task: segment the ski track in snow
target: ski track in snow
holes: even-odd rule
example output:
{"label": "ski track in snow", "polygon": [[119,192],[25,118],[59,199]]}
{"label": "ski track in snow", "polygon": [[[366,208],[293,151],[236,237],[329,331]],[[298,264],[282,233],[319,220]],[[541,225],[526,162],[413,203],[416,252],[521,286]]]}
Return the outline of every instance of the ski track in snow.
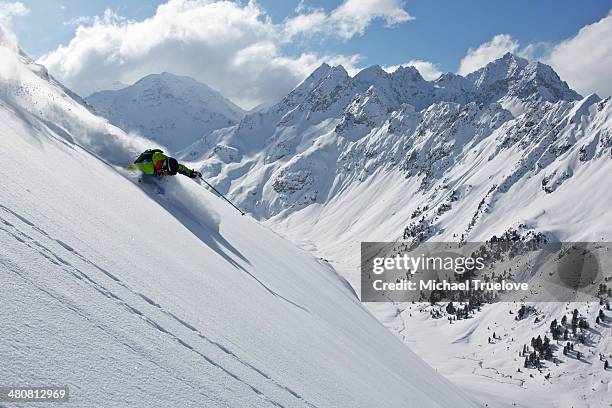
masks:
{"label": "ski track in snow", "polygon": [[[273,378],[257,367],[242,358],[220,343],[208,337],[191,325],[145,295],[132,289],[118,278],[82,255],[69,245],[59,239],[52,237],[43,230],[16,212],[0,204],[0,209],[16,219],[12,222],[0,215],[0,230],[9,235],[14,239],[30,248],[64,271],[85,282],[92,288],[104,296],[121,305],[131,313],[144,321],[153,328],[169,336],[178,343],[228,375],[249,388],[256,394],[267,402],[277,407],[284,408],[282,404],[267,396],[263,392],[188,343],[172,331],[163,326],[144,312],[117,294],[111,289],[84,272],[61,256],[48,246],[23,231],[27,226],[53,244],[54,243],[84,263],[93,267],[114,283],[124,289],[128,294],[139,298],[177,323],[191,331],[200,339],[215,347],[238,362],[243,366],[255,372],[278,388],[286,392],[307,406],[316,408],[316,405],[306,400],[298,393]],[[1,263],[16,274],[49,296],[68,306],[72,303],[62,298],[37,284],[26,276],[0,259]],[[72,311],[89,320],[88,316],[77,308],[72,306]],[[283,298],[269,289],[255,277],[248,273],[271,293]],[[304,310],[303,308],[287,299],[282,298],[290,303]],[[18,221],[26,225],[18,226],[12,223]],[[136,352],[128,343],[120,342]],[[207,394],[201,394],[208,398]]]}
{"label": "ski track in snow", "polygon": [[[67,299],[51,290],[45,288],[28,278],[27,273],[17,266],[12,264],[9,260],[4,260],[4,258],[0,258],[0,263],[8,270],[13,272],[23,280],[56,301],[76,314],[90,322],[92,322],[91,316],[74,305]],[[96,327],[107,335],[111,336],[116,342],[136,353],[144,356],[152,363],[162,370],[166,372],[201,395],[209,399],[215,399],[211,396],[202,392],[201,387],[196,384],[191,384],[184,379],[172,375],[172,371],[150,359],[148,355],[142,350],[137,349],[121,338],[112,334],[109,328],[97,323],[93,323]],[[1,227],[0,230],[4,232],[33,249],[48,260],[58,266],[60,266],[53,259],[39,249],[44,248],[48,251],[45,247],[39,245],[35,248],[28,244],[28,242]],[[135,309],[126,304],[119,298],[108,292],[102,292],[99,287],[94,286],[94,289],[118,302],[129,311],[144,319],[147,319]],[[78,276],[71,271],[67,271],[74,275],[78,279],[87,279],[84,274]],[[169,333],[160,329],[163,333],[167,334]],[[144,320],[150,325],[151,321]],[[153,326],[158,330],[161,328]],[[6,225],[5,220],[1,221]],[[94,283],[90,279],[89,282]]]}

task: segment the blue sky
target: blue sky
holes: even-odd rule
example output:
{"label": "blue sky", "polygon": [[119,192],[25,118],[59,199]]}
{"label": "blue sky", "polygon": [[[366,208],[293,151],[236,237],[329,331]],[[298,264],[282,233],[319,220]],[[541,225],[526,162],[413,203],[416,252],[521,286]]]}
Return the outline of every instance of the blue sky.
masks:
{"label": "blue sky", "polygon": [[[597,64],[606,64],[612,52],[598,43],[610,41],[612,0],[521,0],[503,1],[481,0],[460,1],[452,0],[278,0],[241,1],[222,5],[211,0],[170,0],[161,13],[157,7],[166,1],[124,0],[22,0],[29,13],[12,18],[12,26],[24,50],[49,68],[54,75],[81,94],[109,87],[115,81],[130,83],[149,73],[167,71],[192,76],[213,86],[242,106],[269,103],[279,98],[324,60],[343,64],[352,72],[372,64],[389,67],[409,63],[414,65],[430,80],[442,71],[469,72],[509,51],[550,63],[572,86],[583,93],[603,89],[603,95],[612,93],[606,86],[612,77]],[[313,18],[312,26],[303,23],[295,34],[287,34],[298,16]],[[168,33],[176,31],[186,29],[187,34],[179,38]],[[590,56],[584,54],[591,44],[599,51]],[[104,18],[99,18],[94,26],[93,16],[103,16],[106,10],[113,11]],[[160,18],[149,24],[141,22],[155,15]],[[227,31],[218,21],[228,18]],[[88,28],[77,35],[78,25]],[[572,68],[574,60],[582,63]],[[590,82],[580,77],[592,77]],[[143,36],[139,43],[134,37]],[[139,50],[141,43],[146,53]]]}
{"label": "blue sky", "polygon": [[[389,29],[380,21],[375,21],[365,34],[345,42],[337,41],[322,45],[346,54],[358,53],[364,55],[366,64],[397,65],[416,58],[438,63],[443,71],[456,71],[462,58],[470,47],[474,48],[500,33],[510,34],[522,44],[541,42],[555,43],[573,35],[582,27],[603,18],[612,6],[612,1],[540,0],[514,0],[506,1],[484,0],[416,0],[404,2],[405,7],[416,19]],[[293,11],[295,2],[288,1],[286,5],[280,5],[278,0],[261,1],[275,19],[281,19]],[[307,1],[307,4],[323,7],[327,9],[335,7],[340,1],[319,1]]]}
{"label": "blue sky", "polygon": [[[335,39],[306,44],[293,44],[287,47],[287,53],[295,53],[307,49],[319,50],[325,53],[361,54],[365,64],[395,65],[414,59],[420,59],[435,62],[445,71],[456,71],[460,61],[469,47],[474,48],[500,33],[510,34],[522,44],[541,42],[556,43],[575,34],[580,28],[604,17],[612,7],[612,1],[540,0],[524,0],[502,1],[480,0],[461,1],[453,0],[414,0],[404,2],[405,8],[416,19],[388,29],[382,21],[374,21],[364,35],[354,37],[347,41]],[[73,36],[75,27],[64,23],[81,16],[101,15],[109,7],[127,18],[139,20],[152,16],[161,1],[133,0],[126,1],[108,0],[29,0],[23,2],[30,10],[29,14],[15,21],[14,28],[25,51],[36,57],[53,50],[60,44],[67,44]],[[294,14],[299,1],[283,0],[258,0],[275,22],[280,22]],[[342,1],[320,0],[306,0],[305,6],[331,10],[337,7]]]}

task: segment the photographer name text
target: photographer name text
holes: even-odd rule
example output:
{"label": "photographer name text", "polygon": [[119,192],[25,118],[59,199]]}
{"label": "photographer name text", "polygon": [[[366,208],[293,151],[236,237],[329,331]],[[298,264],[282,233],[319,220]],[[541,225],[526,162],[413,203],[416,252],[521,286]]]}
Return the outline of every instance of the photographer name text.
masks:
{"label": "photographer name text", "polygon": [[504,291],[519,290],[526,291],[530,289],[528,283],[522,282],[515,282],[503,280],[499,282],[495,282],[491,281],[487,282],[476,279],[454,282],[443,280],[430,280],[412,281],[403,279],[395,282],[386,282],[382,280],[376,280],[372,283],[374,290],[379,291],[465,291],[469,290],[484,291]]}

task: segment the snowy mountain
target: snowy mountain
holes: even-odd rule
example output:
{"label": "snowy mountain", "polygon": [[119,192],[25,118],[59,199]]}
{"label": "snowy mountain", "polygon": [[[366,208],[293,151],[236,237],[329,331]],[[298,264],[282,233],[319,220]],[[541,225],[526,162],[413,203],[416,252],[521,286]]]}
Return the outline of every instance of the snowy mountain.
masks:
{"label": "snowy mountain", "polygon": [[120,168],[151,142],[126,133],[95,115],[48,74],[10,44],[0,43],[0,184],[0,298],[1,356],[8,356],[0,366],[0,377],[5,385],[67,385],[70,390],[70,406],[146,407],[155,406],[190,407],[375,407],[468,407],[476,404],[416,356],[367,312],[347,283],[327,263],[298,248],[250,217],[243,217],[194,181],[176,176],[160,184],[139,184]]}
{"label": "snowy mountain", "polygon": [[[351,78],[342,67],[321,66],[283,100],[268,110],[247,115],[238,125],[213,132],[183,151],[184,157],[199,163],[204,171],[255,215],[266,219],[282,213],[294,214],[307,207],[322,209],[366,180],[396,172],[399,177],[394,184],[402,184],[404,188],[450,188],[450,174],[475,157],[484,157],[491,167],[509,172],[505,177],[512,177],[516,171],[528,176],[529,165],[522,167],[525,151],[534,153],[532,161],[565,143],[556,136],[563,132],[569,147],[581,148],[576,139],[583,135],[591,136],[590,125],[597,129],[595,137],[602,137],[601,152],[607,149],[609,103],[593,95],[583,99],[562,82],[550,67],[508,54],[466,77],[446,73],[433,82],[425,81],[414,68],[401,68],[389,74],[377,66],[369,67]],[[577,126],[576,120],[588,121],[587,125]],[[366,188],[375,184],[368,180]],[[536,171],[543,177],[543,168]],[[507,163],[514,156],[515,163]],[[512,171],[513,167],[525,168]]]}
{"label": "snowy mountain", "polygon": [[146,136],[165,146],[172,152],[182,149],[213,130],[230,126],[238,122],[244,116],[244,111],[213,89],[189,77],[173,75],[166,73],[148,75],[132,85],[119,89],[96,92],[85,99],[101,115],[117,126],[127,131],[134,131]]}
{"label": "snowy mountain", "polygon": [[[549,66],[508,54],[465,77],[448,73],[433,81],[426,81],[411,67],[388,73],[374,65],[352,77],[340,66],[322,65],[284,99],[267,110],[247,115],[237,125],[211,133],[182,151],[184,157],[200,168],[206,177],[249,212],[300,246],[328,260],[359,290],[360,241],[484,241],[504,234],[521,236],[540,235],[551,241],[611,241],[612,233],[609,205],[612,200],[612,101],[593,94],[583,97],[570,89]],[[581,363],[559,355],[558,364],[548,364],[543,370],[516,372],[523,364],[518,354],[534,335],[545,335],[547,326],[575,307],[592,325],[598,311],[596,306],[565,304],[534,305],[539,314],[518,325],[508,313],[513,306],[498,304],[456,326],[439,328],[448,321],[429,320],[431,309],[413,314],[414,305],[388,303],[367,306],[382,322],[438,369],[488,406],[606,406],[611,386],[610,372],[604,372],[598,354],[612,357],[610,324],[597,325],[589,346],[576,345],[586,357]],[[503,323],[497,330],[504,340],[488,345],[485,332]],[[435,347],[428,339],[436,337]]]}

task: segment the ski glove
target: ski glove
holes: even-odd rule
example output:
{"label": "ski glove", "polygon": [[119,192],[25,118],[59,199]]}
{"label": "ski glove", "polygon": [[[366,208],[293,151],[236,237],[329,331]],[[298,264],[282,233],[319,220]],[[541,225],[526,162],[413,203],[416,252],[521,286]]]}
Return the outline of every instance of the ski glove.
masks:
{"label": "ski glove", "polygon": [[202,174],[200,172],[196,171],[192,171],[189,176],[191,178],[201,178],[202,176]]}

